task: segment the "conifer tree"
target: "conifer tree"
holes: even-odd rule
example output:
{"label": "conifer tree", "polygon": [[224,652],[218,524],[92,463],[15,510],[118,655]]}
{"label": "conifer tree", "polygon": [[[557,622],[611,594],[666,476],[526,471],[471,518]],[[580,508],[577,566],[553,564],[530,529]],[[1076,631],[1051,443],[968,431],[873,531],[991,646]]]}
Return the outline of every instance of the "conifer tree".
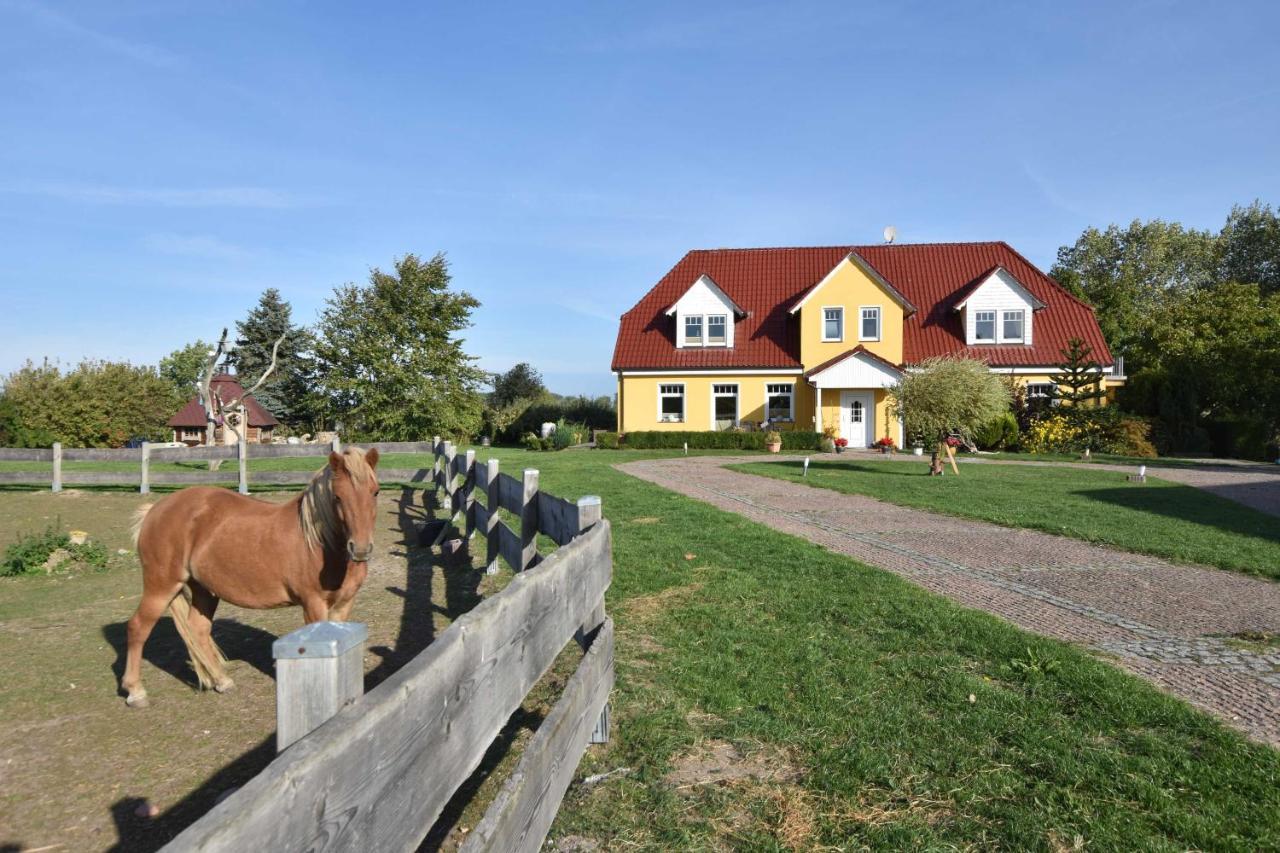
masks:
{"label": "conifer tree", "polygon": [[1068,342],[1068,347],[1060,351],[1064,360],[1059,368],[1059,372],[1049,378],[1058,388],[1057,397],[1063,402],[1076,406],[1105,397],[1105,392],[1101,383],[1101,366],[1092,356],[1092,349],[1081,338],[1073,337]]}
{"label": "conifer tree", "polygon": [[310,355],[312,337],[307,330],[293,325],[290,304],[282,299],[278,289],[268,287],[244,321],[237,322],[237,343],[229,359],[239,376],[259,377],[270,364],[273,346],[283,336],[278,353],[276,370],[253,396],[282,422],[296,428],[304,427],[312,414],[313,402]]}

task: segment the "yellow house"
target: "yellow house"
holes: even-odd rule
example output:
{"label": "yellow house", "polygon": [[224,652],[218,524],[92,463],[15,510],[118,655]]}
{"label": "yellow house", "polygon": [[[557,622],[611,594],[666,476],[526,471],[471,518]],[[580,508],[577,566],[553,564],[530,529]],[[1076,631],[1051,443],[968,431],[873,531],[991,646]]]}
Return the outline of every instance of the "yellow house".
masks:
{"label": "yellow house", "polygon": [[986,360],[993,372],[1010,374],[1032,396],[1053,397],[1057,391],[1051,379],[1071,338],[1082,338],[1099,364],[1099,382],[1107,389],[1124,382],[1090,309],[1003,242],[965,243],[691,251],[622,318],[612,364],[618,383],[618,430],[623,433],[646,430],[718,430],[734,428],[833,429],[853,446],[868,446],[886,435],[904,445],[901,425],[890,416],[887,391],[910,366],[934,355],[962,355]]}

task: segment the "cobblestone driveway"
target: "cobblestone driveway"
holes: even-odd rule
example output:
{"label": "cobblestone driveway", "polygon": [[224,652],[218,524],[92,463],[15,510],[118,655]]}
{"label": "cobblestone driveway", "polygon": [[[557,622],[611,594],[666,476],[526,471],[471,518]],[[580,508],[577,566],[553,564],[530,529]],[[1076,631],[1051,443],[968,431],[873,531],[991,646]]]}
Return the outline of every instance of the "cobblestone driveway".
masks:
{"label": "cobblestone driveway", "polygon": [[963,605],[995,614],[1025,629],[1090,647],[1113,656],[1121,665],[1264,742],[1280,747],[1280,648],[1256,653],[1213,636],[1255,631],[1280,632],[1280,584],[1210,568],[1180,565],[1034,531],[1019,530],[887,504],[874,499],[730,471],[721,466],[737,461],[719,456],[630,462],[617,466],[624,472],[895,573]]}

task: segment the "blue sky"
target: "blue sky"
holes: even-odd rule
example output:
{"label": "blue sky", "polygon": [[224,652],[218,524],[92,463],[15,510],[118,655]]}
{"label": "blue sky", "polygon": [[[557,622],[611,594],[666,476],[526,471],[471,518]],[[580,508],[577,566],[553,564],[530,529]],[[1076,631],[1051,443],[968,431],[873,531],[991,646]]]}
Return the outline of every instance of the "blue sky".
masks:
{"label": "blue sky", "polygon": [[612,393],[608,367],[618,318],[691,247],[876,243],[885,224],[896,225],[902,242],[1005,239],[1043,267],[1087,225],[1156,217],[1217,229],[1233,202],[1280,201],[1280,7],[1272,3],[749,4],[636,3],[518,4],[228,2],[64,3],[0,0],[0,372],[32,359],[113,358],[147,363],[244,315],[264,287],[278,287],[308,324],[333,288],[407,253],[448,252],[457,284],[482,301],[466,345],[492,371],[527,359],[562,393]]}

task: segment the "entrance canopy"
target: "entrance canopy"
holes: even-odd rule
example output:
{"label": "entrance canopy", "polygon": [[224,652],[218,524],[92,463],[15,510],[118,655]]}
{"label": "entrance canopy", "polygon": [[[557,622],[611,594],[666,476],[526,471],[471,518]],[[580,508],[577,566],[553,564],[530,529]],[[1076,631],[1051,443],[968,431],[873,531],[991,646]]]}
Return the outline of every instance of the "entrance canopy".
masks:
{"label": "entrance canopy", "polygon": [[902,377],[902,368],[859,346],[820,365],[805,373],[804,378],[816,388],[887,388],[893,386]]}

